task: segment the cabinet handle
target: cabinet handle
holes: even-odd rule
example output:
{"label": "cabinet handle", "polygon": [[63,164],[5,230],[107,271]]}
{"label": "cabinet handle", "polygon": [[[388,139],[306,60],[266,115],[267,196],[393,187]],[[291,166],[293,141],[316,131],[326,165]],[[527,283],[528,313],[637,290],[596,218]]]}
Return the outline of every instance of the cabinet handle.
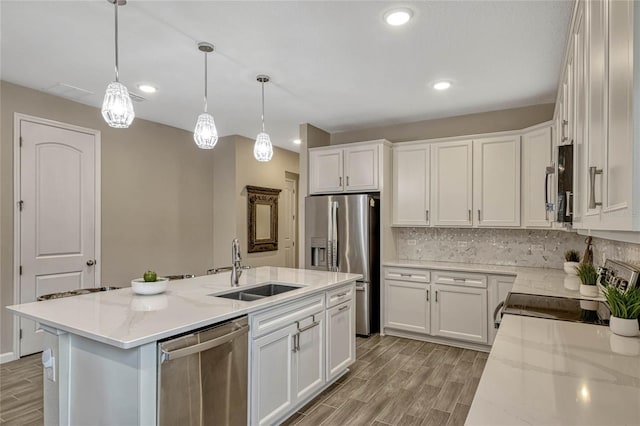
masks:
{"label": "cabinet handle", "polygon": [[568,138],[565,134],[565,126],[569,125],[567,120],[562,120],[561,131],[561,136],[562,134],[561,140],[562,142],[566,142],[568,139]]}
{"label": "cabinet handle", "polygon": [[572,209],[572,203],[570,202],[573,195],[572,192],[568,191],[566,191],[566,216],[570,216],[573,214]]}
{"label": "cabinet handle", "polygon": [[481,220],[481,211],[479,208],[477,211],[478,222],[482,221]]}
{"label": "cabinet handle", "polygon": [[471,209],[469,209],[468,212],[468,221],[471,222],[472,220],[472,216]]}
{"label": "cabinet handle", "polygon": [[346,186],[349,186],[349,176],[347,176],[346,179]]}
{"label": "cabinet handle", "polygon": [[338,313],[339,312],[343,311],[349,308],[349,305],[346,305],[338,309]]}
{"label": "cabinet handle", "polygon": [[458,278],[454,277],[453,280],[456,282],[464,282],[467,280],[464,278]]}
{"label": "cabinet handle", "polygon": [[339,177],[339,186],[342,186],[342,177]]}
{"label": "cabinet handle", "polygon": [[594,165],[589,168],[589,177],[590,191],[588,208],[593,210],[597,206],[601,206],[603,202],[595,202],[595,181],[596,175],[602,175],[603,171],[602,169],[598,169]]}
{"label": "cabinet handle", "polygon": [[438,292],[436,289],[435,294],[435,301],[437,304],[438,300]]}
{"label": "cabinet handle", "polygon": [[426,222],[429,223],[429,210],[426,210]]}
{"label": "cabinet handle", "polygon": [[400,273],[400,276],[403,277],[411,277],[412,275],[413,274],[405,273]]}
{"label": "cabinet handle", "polygon": [[306,331],[315,327],[319,325],[319,321],[316,321],[315,319],[315,315],[312,316],[313,321],[311,324],[301,329],[298,320],[296,323],[298,330],[298,334]]}
{"label": "cabinet handle", "polygon": [[336,298],[340,298],[345,296],[349,293],[347,292],[342,292],[344,293],[340,293],[335,296]]}
{"label": "cabinet handle", "polygon": [[429,301],[429,290],[426,290],[426,301]]}
{"label": "cabinet handle", "polygon": [[298,340],[299,334],[297,333],[292,336],[293,343],[292,344],[292,352],[297,352],[298,348]]}

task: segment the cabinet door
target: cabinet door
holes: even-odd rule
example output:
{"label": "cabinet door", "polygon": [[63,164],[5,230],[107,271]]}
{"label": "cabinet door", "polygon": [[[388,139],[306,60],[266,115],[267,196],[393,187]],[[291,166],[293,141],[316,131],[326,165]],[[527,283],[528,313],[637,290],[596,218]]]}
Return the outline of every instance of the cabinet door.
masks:
{"label": "cabinet door", "polygon": [[313,316],[312,320],[299,322],[300,331],[297,334],[297,348],[294,353],[294,377],[296,397],[296,402],[306,398],[312,395],[324,385],[325,381],[325,314],[322,312]]}
{"label": "cabinet door", "polygon": [[328,309],[326,313],[327,323],[327,370],[326,368],[327,381],[330,381],[339,375],[350,365],[355,361],[355,312],[353,300],[352,300]]}
{"label": "cabinet door", "polygon": [[432,301],[432,308],[431,331],[433,335],[479,343],[487,344],[487,290],[483,289],[441,285],[431,285],[433,294]]}
{"label": "cabinet door", "polygon": [[378,166],[379,146],[375,145],[373,146],[358,146],[344,149],[344,161],[345,191],[353,192],[372,191],[376,191],[379,189],[378,178],[379,170]]}
{"label": "cabinet door", "polygon": [[430,159],[430,149],[429,145],[404,148],[402,147],[395,148],[393,152],[393,224],[398,225],[425,226],[429,225]]}
{"label": "cabinet door", "polygon": [[551,166],[552,160],[552,149],[551,126],[524,134],[522,138],[522,189],[523,227],[539,227],[546,228],[550,227],[553,213],[546,209],[547,200],[551,202],[554,185],[554,175],[546,175],[546,167]]}
{"label": "cabinet door", "polygon": [[343,149],[323,149],[317,150],[309,151],[309,190],[311,194],[322,193],[334,193],[343,191]]}
{"label": "cabinet door", "polygon": [[432,224],[438,226],[452,226],[459,227],[472,226],[472,181],[473,173],[472,162],[473,156],[472,141],[461,141],[457,142],[434,143],[431,148],[431,158],[432,200],[431,204],[432,212]]}
{"label": "cabinet door", "polygon": [[292,407],[296,399],[293,376],[293,363],[294,335],[298,332],[295,324],[283,329],[276,331],[253,341],[251,377],[251,425],[265,425],[272,424],[287,413]]}
{"label": "cabinet door", "polygon": [[490,276],[489,278],[487,294],[488,304],[488,343],[492,345],[498,330],[495,327],[495,321],[500,319],[501,311],[496,313],[495,310],[500,303],[504,301],[514,285],[515,277],[499,276]]}
{"label": "cabinet door", "polygon": [[430,287],[428,284],[422,284],[409,282],[390,280],[385,280],[385,326],[392,328],[428,334],[430,332],[429,309]]}
{"label": "cabinet door", "polygon": [[517,135],[507,137],[483,139],[473,141],[474,151],[473,163],[474,173],[474,224],[481,227],[520,226],[520,139]]}

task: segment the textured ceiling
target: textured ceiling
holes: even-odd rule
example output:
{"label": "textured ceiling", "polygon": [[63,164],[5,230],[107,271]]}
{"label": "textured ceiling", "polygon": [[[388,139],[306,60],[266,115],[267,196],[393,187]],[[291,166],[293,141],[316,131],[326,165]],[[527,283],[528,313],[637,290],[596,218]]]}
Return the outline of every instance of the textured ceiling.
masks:
{"label": "textured ceiling", "polygon": [[[203,86],[203,57],[196,47],[197,41],[209,41],[217,47],[209,59],[209,106],[221,135],[240,134],[253,138],[260,131],[260,88],[254,77],[262,72],[271,76],[273,82],[266,84],[266,126],[274,144],[296,151],[291,141],[298,137],[298,124],[308,122],[332,132],[529,105],[554,101],[572,1],[431,1],[409,2],[364,1],[154,1],[130,0],[120,11],[120,69],[122,82],[148,100],[134,104],[137,116],[191,131],[202,108]],[[43,91],[61,82],[92,92],[76,99],[81,102],[100,107],[105,87],[113,78],[113,7],[106,0],[88,1],[1,1],[1,79]],[[389,27],[381,17],[392,6],[407,6],[414,10],[414,18],[404,27]],[[153,83],[160,90],[154,95],[141,94],[134,86],[142,82]],[[429,85],[440,78],[452,81],[452,88],[444,92],[434,91]]]}

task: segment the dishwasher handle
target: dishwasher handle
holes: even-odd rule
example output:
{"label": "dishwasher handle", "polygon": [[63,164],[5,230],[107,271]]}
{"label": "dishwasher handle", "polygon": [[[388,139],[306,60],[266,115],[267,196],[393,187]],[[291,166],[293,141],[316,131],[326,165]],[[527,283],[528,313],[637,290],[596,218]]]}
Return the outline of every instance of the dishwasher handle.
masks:
{"label": "dishwasher handle", "polygon": [[249,329],[249,325],[245,325],[232,332],[208,341],[187,347],[171,351],[161,350],[161,364],[166,361],[173,360],[214,348],[228,342],[241,335],[247,333]]}

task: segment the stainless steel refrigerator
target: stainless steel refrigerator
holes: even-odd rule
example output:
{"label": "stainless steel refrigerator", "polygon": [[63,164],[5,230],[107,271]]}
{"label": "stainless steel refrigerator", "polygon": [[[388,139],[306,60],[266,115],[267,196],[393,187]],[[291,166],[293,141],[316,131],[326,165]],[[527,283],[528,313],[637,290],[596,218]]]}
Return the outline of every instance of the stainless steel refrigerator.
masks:
{"label": "stainless steel refrigerator", "polygon": [[360,335],[369,335],[379,330],[379,296],[380,290],[379,277],[379,200],[373,194],[311,196],[306,198],[305,209],[306,220],[305,227],[305,265],[307,269],[323,270],[362,274],[364,278],[356,283],[356,333]]}

